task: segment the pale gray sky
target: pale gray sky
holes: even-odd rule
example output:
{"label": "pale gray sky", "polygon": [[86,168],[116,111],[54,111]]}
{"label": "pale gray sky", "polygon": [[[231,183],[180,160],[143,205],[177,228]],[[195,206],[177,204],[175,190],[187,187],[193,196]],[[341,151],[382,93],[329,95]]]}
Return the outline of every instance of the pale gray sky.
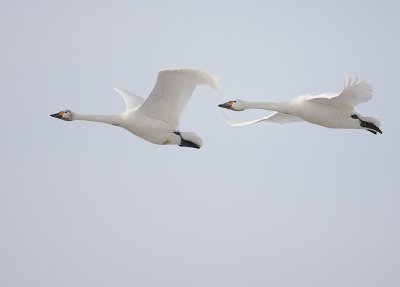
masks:
{"label": "pale gray sky", "polygon": [[[1,161],[0,196],[0,286],[59,286],[234,286],[363,286],[398,286],[400,281],[400,216],[398,87],[400,59],[400,4],[396,1],[236,1],[4,1],[0,2]],[[223,90],[218,93],[207,87],[197,89],[181,118],[181,130],[198,132],[205,144],[201,150],[151,144],[121,129],[96,123],[58,121],[48,115],[66,108],[86,114],[114,114],[124,109],[123,100],[111,88],[122,87],[146,97],[154,85],[158,69],[188,67],[209,71],[219,77]],[[384,135],[375,136],[363,130],[332,130],[304,123],[282,125],[261,124],[235,129],[225,124],[218,104],[236,98],[252,101],[283,101],[302,94],[341,91],[345,71],[370,81],[374,88],[374,99],[356,108],[360,114],[380,118]],[[251,119],[269,113],[247,111],[240,113],[228,112],[232,119]]]}

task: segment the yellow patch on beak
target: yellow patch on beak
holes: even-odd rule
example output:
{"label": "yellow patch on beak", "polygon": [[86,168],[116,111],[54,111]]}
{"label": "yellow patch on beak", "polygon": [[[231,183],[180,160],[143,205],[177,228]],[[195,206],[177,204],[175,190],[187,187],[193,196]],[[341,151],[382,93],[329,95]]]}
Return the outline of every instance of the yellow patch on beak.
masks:
{"label": "yellow patch on beak", "polygon": [[228,102],[218,105],[218,107],[229,109],[232,109],[232,105],[233,105],[235,101],[228,101]]}
{"label": "yellow patch on beak", "polygon": [[64,115],[64,111],[61,111],[61,112],[54,114],[49,115],[53,117],[55,118],[62,119],[63,115]]}

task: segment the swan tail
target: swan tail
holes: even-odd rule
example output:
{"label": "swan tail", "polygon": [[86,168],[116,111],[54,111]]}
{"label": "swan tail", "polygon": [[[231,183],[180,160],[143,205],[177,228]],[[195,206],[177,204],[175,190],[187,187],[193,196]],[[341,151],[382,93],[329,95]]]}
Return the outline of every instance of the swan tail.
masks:
{"label": "swan tail", "polygon": [[195,133],[191,132],[173,132],[176,134],[180,136],[181,140],[179,146],[184,147],[188,147],[200,149],[202,145],[202,141],[200,137]]}

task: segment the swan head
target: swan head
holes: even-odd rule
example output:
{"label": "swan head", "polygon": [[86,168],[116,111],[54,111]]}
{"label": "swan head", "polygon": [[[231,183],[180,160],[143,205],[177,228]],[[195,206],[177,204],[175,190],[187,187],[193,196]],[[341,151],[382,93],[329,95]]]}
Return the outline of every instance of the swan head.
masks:
{"label": "swan head", "polygon": [[69,110],[65,110],[54,114],[51,114],[50,116],[67,121],[72,121],[73,113]]}
{"label": "swan head", "polygon": [[243,101],[239,100],[232,100],[225,103],[218,105],[218,107],[224,108],[236,111],[243,111],[245,109],[245,105]]}

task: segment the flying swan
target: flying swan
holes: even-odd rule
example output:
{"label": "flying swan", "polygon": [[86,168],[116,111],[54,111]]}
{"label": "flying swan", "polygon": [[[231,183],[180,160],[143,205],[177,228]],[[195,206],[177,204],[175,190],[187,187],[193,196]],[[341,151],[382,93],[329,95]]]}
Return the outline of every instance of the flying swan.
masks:
{"label": "flying swan", "polygon": [[297,97],[287,102],[280,103],[260,102],[247,102],[240,100],[229,101],[218,106],[220,107],[236,111],[242,111],[246,109],[262,109],[276,111],[270,115],[252,121],[235,123],[226,118],[226,121],[233,126],[243,126],[261,122],[287,123],[305,121],[318,125],[330,128],[355,129],[364,129],[375,134],[382,133],[378,119],[371,117],[364,117],[354,112],[354,106],[372,99],[372,86],[368,83],[362,80],[354,79],[345,73],[345,78],[344,87],[341,93],[324,93],[316,96],[306,95]]}
{"label": "flying swan", "polygon": [[179,118],[183,110],[190,98],[196,86],[206,84],[218,90],[219,86],[218,79],[214,76],[205,72],[191,69],[169,69],[159,71],[156,84],[149,96],[145,99],[125,90],[115,88],[114,90],[122,96],[125,102],[126,108],[124,112],[116,115],[83,115],[64,110],[50,116],[67,121],[80,120],[99,122],[105,123],[121,127],[142,138],[152,143],[162,145],[178,145],[182,147],[189,147],[199,149],[202,145],[202,140],[198,135],[192,132],[182,132],[178,130]]}

